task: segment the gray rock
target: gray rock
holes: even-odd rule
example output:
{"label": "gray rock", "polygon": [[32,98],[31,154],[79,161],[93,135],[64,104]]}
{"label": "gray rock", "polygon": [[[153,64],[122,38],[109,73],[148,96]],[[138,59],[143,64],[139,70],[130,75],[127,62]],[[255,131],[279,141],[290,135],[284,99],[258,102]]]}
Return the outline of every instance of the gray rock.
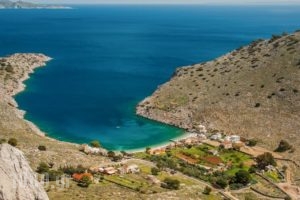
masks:
{"label": "gray rock", "polygon": [[0,147],[0,200],[47,200],[49,199],[45,191],[42,186],[37,180],[34,171],[30,167],[26,159],[21,151],[7,144],[1,144]]}

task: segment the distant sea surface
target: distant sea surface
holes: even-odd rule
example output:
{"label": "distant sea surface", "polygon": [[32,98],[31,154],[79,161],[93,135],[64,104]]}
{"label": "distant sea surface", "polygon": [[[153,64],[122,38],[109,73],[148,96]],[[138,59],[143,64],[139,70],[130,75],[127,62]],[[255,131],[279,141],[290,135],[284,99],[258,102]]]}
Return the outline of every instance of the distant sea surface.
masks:
{"label": "distant sea surface", "polygon": [[141,118],[135,115],[135,108],[136,104],[151,93],[161,84],[167,81],[177,67],[210,60],[259,38],[269,38],[273,34],[279,34],[300,29],[300,6],[260,7],[250,6],[246,7],[190,6],[74,6],[73,10],[0,10],[0,55],[4,56],[17,52],[40,52],[54,58],[46,67],[40,68],[25,82],[27,86],[25,91],[15,97],[21,109],[27,111],[25,118],[32,121],[51,137],[61,140],[79,143],[87,143],[95,139],[100,140],[104,147],[114,150],[130,150],[160,144],[183,134],[183,130]]}

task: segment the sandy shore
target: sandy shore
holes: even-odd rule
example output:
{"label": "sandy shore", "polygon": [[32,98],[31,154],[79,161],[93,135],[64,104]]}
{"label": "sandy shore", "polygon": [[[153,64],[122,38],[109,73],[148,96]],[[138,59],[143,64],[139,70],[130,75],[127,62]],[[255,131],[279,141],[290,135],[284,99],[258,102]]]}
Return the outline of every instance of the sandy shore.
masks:
{"label": "sandy shore", "polygon": [[[197,136],[197,135],[198,134],[194,133],[187,132],[182,135],[178,137],[174,138],[169,141],[164,142],[159,144],[147,146],[150,147],[152,149],[158,149],[165,148],[175,141],[178,142],[176,141],[184,140],[189,138],[193,138]],[[134,149],[130,150],[126,150],[126,152],[130,153],[134,153],[143,152],[145,151],[146,147],[142,148]]]}

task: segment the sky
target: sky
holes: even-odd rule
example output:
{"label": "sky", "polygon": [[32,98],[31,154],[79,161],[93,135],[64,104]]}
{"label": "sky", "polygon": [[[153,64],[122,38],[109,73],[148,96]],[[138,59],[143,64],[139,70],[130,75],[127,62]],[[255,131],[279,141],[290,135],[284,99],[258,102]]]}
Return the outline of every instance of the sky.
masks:
{"label": "sky", "polygon": [[296,4],[300,5],[300,0],[28,0],[26,1],[37,3],[58,4],[202,4],[227,5],[291,5]]}

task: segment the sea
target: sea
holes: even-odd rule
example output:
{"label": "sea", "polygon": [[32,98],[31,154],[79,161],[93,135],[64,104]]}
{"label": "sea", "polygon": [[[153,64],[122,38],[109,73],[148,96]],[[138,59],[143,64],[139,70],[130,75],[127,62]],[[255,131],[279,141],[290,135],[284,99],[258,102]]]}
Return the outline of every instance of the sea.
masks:
{"label": "sea", "polygon": [[186,5],[71,5],[74,9],[50,10],[0,10],[0,57],[19,52],[43,53],[53,58],[45,67],[38,68],[25,83],[27,89],[15,96],[21,110],[26,110],[25,118],[33,122],[50,137],[60,140],[82,144],[98,139],[104,147],[111,150],[129,150],[140,149],[165,143],[172,139],[184,136],[184,130],[137,116],[134,111],[137,103],[153,93],[160,85],[169,80],[177,67],[208,61],[222,55],[254,40],[262,38],[269,38],[274,34],[291,33],[300,28],[300,6],[226,6]]}

